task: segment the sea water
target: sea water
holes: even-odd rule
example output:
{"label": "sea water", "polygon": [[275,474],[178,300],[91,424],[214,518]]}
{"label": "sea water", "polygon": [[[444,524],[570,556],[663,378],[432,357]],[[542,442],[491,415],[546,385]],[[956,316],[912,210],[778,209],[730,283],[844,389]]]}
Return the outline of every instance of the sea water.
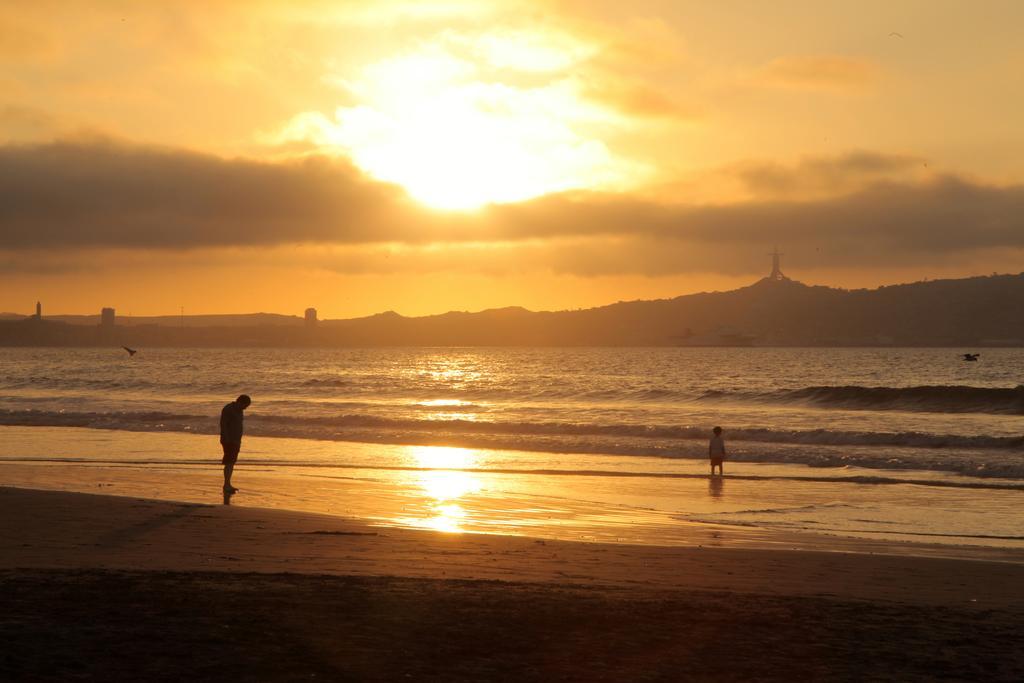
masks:
{"label": "sea water", "polygon": [[[589,348],[405,348],[399,349],[143,349],[134,357],[115,349],[5,349],[0,352],[1,483],[24,483],[26,463],[35,463],[32,485],[66,488],[110,481],[151,481],[153,495],[187,497],[198,468],[214,483],[220,407],[240,393],[252,395],[240,471],[259,465],[263,499],[250,490],[252,502],[359,516],[380,522],[454,530],[493,531],[642,542],[684,542],[685,524],[696,523],[728,529],[783,530],[954,544],[1024,547],[1024,386],[1024,349],[985,349],[977,362],[964,362],[959,349]],[[707,439],[715,425],[723,426],[728,452],[725,481],[707,479]]]}

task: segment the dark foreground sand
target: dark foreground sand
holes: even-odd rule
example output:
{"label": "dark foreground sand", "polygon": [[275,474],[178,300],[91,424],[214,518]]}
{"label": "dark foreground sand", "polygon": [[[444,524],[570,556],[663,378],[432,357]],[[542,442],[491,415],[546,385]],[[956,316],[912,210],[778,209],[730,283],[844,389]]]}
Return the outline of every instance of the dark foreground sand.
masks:
{"label": "dark foreground sand", "polygon": [[79,494],[0,489],[0,680],[839,680],[1024,680],[1024,564],[1011,555],[998,562],[874,554],[707,548],[660,548],[555,542],[495,536],[455,535],[375,528],[344,519],[266,510],[180,504]]}

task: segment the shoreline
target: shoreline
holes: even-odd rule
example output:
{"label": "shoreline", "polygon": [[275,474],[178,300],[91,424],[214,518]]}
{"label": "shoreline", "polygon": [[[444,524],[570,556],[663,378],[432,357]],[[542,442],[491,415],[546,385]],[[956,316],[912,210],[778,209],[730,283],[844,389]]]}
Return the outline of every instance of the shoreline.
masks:
{"label": "shoreline", "polygon": [[[950,476],[965,476],[955,472],[928,470],[891,469],[892,476],[881,476],[888,471],[856,468],[851,472],[834,475],[788,475],[728,474],[725,478],[736,481],[762,481],[766,480],[800,482],[867,484],[885,486],[906,485],[929,486],[937,488],[1024,491],[1024,481],[1005,477],[976,478],[977,481],[965,482],[939,478],[927,478],[927,475]],[[634,472],[604,469],[569,470],[554,468],[521,469],[517,468],[432,467],[428,466],[376,465],[371,468],[384,472],[462,472],[470,474],[543,475],[561,475],[639,479],[709,480],[708,473],[686,472]],[[201,461],[157,460],[103,460],[68,457],[8,457],[0,459],[0,465],[50,465],[143,466],[195,468],[219,467],[220,462],[213,458]],[[372,469],[364,464],[320,463],[293,463],[277,460],[265,460],[248,457],[245,464],[253,468],[287,468],[321,470],[359,470]],[[778,467],[792,466],[792,463],[767,463],[731,460],[727,462],[734,466],[763,465]],[[428,447],[473,450],[459,445],[443,444]],[[919,478],[899,478],[898,473],[919,472]],[[361,445],[382,445],[378,442],[351,441]],[[703,466],[705,461],[688,457],[689,464],[697,461]],[[388,446],[408,446],[412,444],[382,444]],[[1024,537],[1006,536],[1011,539]]]}
{"label": "shoreline", "polygon": [[[447,469],[485,473],[612,475],[620,477],[699,478],[706,474],[707,460],[702,439],[673,439],[674,447],[655,444],[638,451],[632,447],[602,448],[595,443],[571,445],[562,443],[536,444],[496,441],[445,434],[443,438],[423,433],[404,433],[401,437],[385,434],[318,435],[262,434],[257,431],[247,436],[242,460],[252,465],[314,468],[367,469],[368,462],[351,463],[317,460],[295,461],[282,457],[282,449],[297,443],[314,444],[302,450],[325,452],[337,447],[347,447],[365,453],[375,450],[397,452],[420,448],[519,454],[538,459],[594,460],[604,463],[573,470],[540,465],[531,469],[494,467],[478,468],[461,466],[448,468],[373,464],[374,469],[400,470]],[[155,429],[69,424],[0,424],[0,432],[17,439],[24,454],[0,457],[0,463],[30,463],[179,466],[202,466],[220,463],[219,448],[204,448],[215,441],[215,430]],[[940,487],[1024,491],[1024,478],[1015,448],[961,449],[962,453],[979,453],[1013,459],[983,468],[973,464],[893,462],[891,457],[876,455],[887,447],[886,443],[849,445],[828,444],[817,447],[831,452],[830,458],[843,451],[856,454],[854,458],[827,462],[764,456],[752,457],[746,452],[728,457],[731,478],[742,479],[732,468],[793,468],[788,477],[796,481],[820,481],[883,484],[916,484]],[[79,442],[105,440],[104,435],[117,434],[137,441],[166,439],[185,457],[112,457],[109,453],[82,455],[54,456],[53,449],[68,450],[65,438],[55,439],[59,446],[52,446],[54,434],[78,435]],[[756,446],[777,455],[781,443],[770,441],[737,441],[744,451]],[[31,445],[20,435],[34,431],[47,438],[43,446]],[[678,444],[701,445],[701,454],[678,451]],[[642,462],[650,463],[651,470],[631,472],[623,468]],[[202,442],[204,456],[190,457]],[[916,449],[941,455],[941,448]],[[808,444],[788,444],[800,450]]]}
{"label": "shoreline", "polygon": [[[435,423],[382,431],[379,426],[350,427],[348,432],[310,433],[291,430],[273,431],[251,423],[246,439],[305,440],[330,444],[394,447],[447,447],[493,451],[510,451],[550,456],[558,455],[640,458],[651,458],[671,462],[705,462],[706,434],[647,434],[643,425],[634,425],[637,434],[533,432],[522,434],[502,430],[500,421],[495,431],[489,424],[483,431],[463,431],[469,427],[487,423],[468,423],[438,437]],[[885,449],[928,452],[937,456],[950,441],[957,442],[959,451],[999,458],[1020,449],[1020,439],[1016,434],[986,437],[942,433],[927,435],[940,445],[920,445],[920,436],[914,435],[915,443],[879,440],[845,442],[833,440],[817,442],[779,440],[768,435],[735,436],[748,428],[733,430],[730,440],[733,452],[727,462],[743,465],[757,464],[806,466],[828,468],[850,466],[881,471],[907,471],[946,476],[1024,481],[1024,472],[1013,462],[1007,471],[1000,471],[1001,463],[995,468],[970,469],[957,462],[929,463],[927,467],[914,466],[912,459],[891,467],[889,459],[864,458],[848,461],[841,458],[827,464],[814,460],[787,459],[779,456],[784,449],[796,450],[813,449],[833,457],[841,451],[863,454]],[[159,427],[125,424],[93,424],[88,418],[47,422],[8,420],[0,422],[0,428],[23,429],[81,429],[147,435],[217,437],[217,430],[211,426]],[[640,444],[624,444],[616,442],[622,437],[640,439]],[[754,427],[753,431],[772,432],[767,428]],[[980,439],[988,439],[989,445],[975,443]],[[674,428],[658,425],[654,430]],[[193,420],[198,416],[181,416]]]}

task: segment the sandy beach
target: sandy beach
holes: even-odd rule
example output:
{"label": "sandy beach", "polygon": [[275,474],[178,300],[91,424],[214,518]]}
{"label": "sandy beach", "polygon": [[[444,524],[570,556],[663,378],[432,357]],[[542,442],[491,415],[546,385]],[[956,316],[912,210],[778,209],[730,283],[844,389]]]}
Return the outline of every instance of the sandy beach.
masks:
{"label": "sandy beach", "polygon": [[485,534],[454,534],[377,526],[333,516],[275,510],[24,489],[0,488],[3,639],[8,645],[0,670],[6,680],[237,678],[241,680],[384,680],[398,678],[538,680],[808,679],[1019,679],[1024,673],[1024,655],[1014,643],[1024,622],[1024,559],[1011,550],[995,560],[912,556],[897,546],[838,544],[833,552],[761,548],[666,547],[567,542]]}

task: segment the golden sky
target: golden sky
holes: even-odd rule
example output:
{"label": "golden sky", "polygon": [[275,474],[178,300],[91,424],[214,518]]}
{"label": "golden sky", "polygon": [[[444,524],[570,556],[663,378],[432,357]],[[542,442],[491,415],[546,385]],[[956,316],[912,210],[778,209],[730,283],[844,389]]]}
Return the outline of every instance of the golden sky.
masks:
{"label": "golden sky", "polygon": [[766,274],[775,244],[785,253],[784,271],[805,282],[855,287],[948,276],[1020,271],[1024,249],[1024,81],[1024,4],[1015,1],[951,2],[567,1],[123,1],[38,1],[0,4],[0,311],[29,312],[40,298],[49,313],[91,313],[106,305],[133,315],[265,311],[295,313],[314,305],[323,317],[352,317],[390,309],[411,315],[518,305],[533,309],[564,309],[740,286]]}

